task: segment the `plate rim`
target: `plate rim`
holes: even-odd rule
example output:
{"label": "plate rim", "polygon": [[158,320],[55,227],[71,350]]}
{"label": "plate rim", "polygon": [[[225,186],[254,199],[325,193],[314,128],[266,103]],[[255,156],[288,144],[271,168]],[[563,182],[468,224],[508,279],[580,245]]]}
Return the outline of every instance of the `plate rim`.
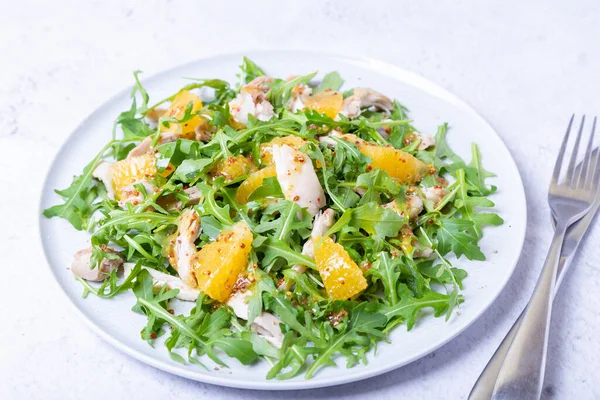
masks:
{"label": "plate rim", "polygon": [[[473,325],[497,300],[500,294],[505,290],[519,263],[525,243],[528,213],[528,201],[521,173],[512,153],[499,133],[474,107],[437,83],[412,71],[388,62],[369,57],[358,57],[341,54],[310,51],[279,50],[275,49],[220,53],[165,68],[141,81],[158,79],[173,70],[204,62],[235,57],[276,56],[285,56],[286,54],[303,55],[325,59],[332,59],[352,64],[358,63],[365,68],[370,67],[371,71],[382,73],[393,79],[403,82],[408,77],[411,83],[418,82],[427,86],[470,113],[493,132],[505,148],[519,179],[512,185],[521,193],[524,222],[521,230],[515,233],[519,235],[519,248],[515,253],[515,260],[510,267],[510,271],[489,302],[464,325],[451,335],[443,338],[425,350],[399,363],[372,367],[366,370],[357,370],[347,369],[348,373],[341,376],[324,380],[316,379],[291,381],[268,380],[239,382],[216,375],[199,375],[192,370],[174,366],[140,352],[115,338],[100,326],[94,323],[78,305],[72,300],[70,295],[61,283],[50,261],[46,240],[44,240],[43,215],[45,194],[53,167],[75,134],[87,124],[94,116],[108,106],[116,99],[130,92],[135,85],[130,85],[111,96],[82,120],[64,140],[54,156],[42,184],[38,206],[38,230],[47,266],[53,278],[54,283],[58,286],[70,305],[90,329],[107,343],[131,357],[160,370],[195,381],[232,388],[258,390],[303,390],[336,386],[359,381],[387,373],[413,363],[449,343]],[[404,79],[400,80],[397,75],[403,75]]]}

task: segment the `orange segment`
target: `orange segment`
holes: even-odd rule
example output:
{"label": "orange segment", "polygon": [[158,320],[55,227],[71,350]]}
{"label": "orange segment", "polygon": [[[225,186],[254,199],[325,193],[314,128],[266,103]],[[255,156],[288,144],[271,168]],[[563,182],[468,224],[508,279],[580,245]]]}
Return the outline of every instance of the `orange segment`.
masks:
{"label": "orange segment", "polygon": [[253,173],[245,180],[242,183],[238,188],[235,197],[236,200],[239,204],[243,204],[247,203],[249,197],[252,192],[262,185],[264,179],[270,177],[275,177],[276,173],[275,164],[268,165],[269,166],[257,171]]}
{"label": "orange segment", "polygon": [[250,159],[242,155],[232,156],[220,160],[210,171],[209,174],[214,178],[221,176],[225,177],[226,181],[231,181],[255,171],[256,171],[256,167]]}
{"label": "orange segment", "polygon": [[[197,96],[186,90],[183,90],[177,94],[173,100],[170,106],[165,113],[164,116],[180,119],[185,115],[185,111],[191,101],[193,103],[192,110],[192,114],[202,109],[203,105],[201,99]],[[194,116],[194,117],[182,123],[170,123],[168,128],[163,126],[162,129],[164,131],[168,130],[173,132],[182,134],[183,136],[192,134],[197,126],[201,124],[202,118],[198,116]],[[187,137],[186,138],[191,139],[191,137]]]}
{"label": "orange segment", "polygon": [[340,111],[343,105],[343,95],[330,89],[308,97],[304,102],[305,108],[314,110],[331,118],[335,118]]}
{"label": "orange segment", "polygon": [[117,162],[111,165],[110,170],[110,177],[118,200],[121,196],[124,188],[134,183],[151,179],[156,176],[157,172],[156,165],[156,159],[154,154],[148,153],[140,156],[128,158]]}
{"label": "orange segment", "polygon": [[356,144],[361,152],[372,159],[372,166],[385,171],[392,177],[397,179],[404,183],[415,183],[420,181],[428,172],[428,168],[426,164],[410,154],[392,147],[382,146],[362,140],[354,135],[348,134],[343,136],[344,139]]}
{"label": "orange segment", "polygon": [[334,242],[330,237],[326,237],[320,242],[321,238],[314,238],[315,248],[315,261],[329,297],[334,300],[342,300],[349,299],[367,288],[367,283],[362,271],[349,255],[343,246]]}
{"label": "orange segment", "polygon": [[277,137],[269,142],[264,143],[260,145],[261,164],[268,165],[273,163],[272,149],[274,145],[283,145],[285,144],[297,150],[306,144],[306,140],[298,136],[292,135],[282,137]]}
{"label": "orange segment", "polygon": [[194,255],[191,260],[191,265],[197,280],[199,289],[216,301],[225,302],[230,296],[239,274],[243,271],[247,264],[253,238],[252,232],[244,222],[240,221],[231,228],[223,231],[214,242],[204,245],[201,250]]}

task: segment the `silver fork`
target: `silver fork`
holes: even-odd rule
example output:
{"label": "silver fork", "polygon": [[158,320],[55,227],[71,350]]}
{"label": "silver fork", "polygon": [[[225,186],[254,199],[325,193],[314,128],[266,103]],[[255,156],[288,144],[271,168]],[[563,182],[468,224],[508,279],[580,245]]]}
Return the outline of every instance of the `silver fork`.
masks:
{"label": "silver fork", "polygon": [[600,157],[596,157],[595,162],[591,165],[592,148],[596,122],[595,118],[581,167],[577,173],[575,167],[585,120],[585,115],[582,119],[575,142],[573,152],[567,166],[565,177],[561,180],[560,175],[564,167],[563,159],[568,143],[574,116],[571,117],[555,166],[548,197],[549,206],[556,221],[555,234],[538,282],[528,305],[524,312],[522,321],[507,352],[499,372],[493,394],[493,399],[539,399],[541,395],[545,368],[552,303],[559,258],[566,232],[568,227],[589,212],[598,193],[600,174],[598,167],[600,163]]}

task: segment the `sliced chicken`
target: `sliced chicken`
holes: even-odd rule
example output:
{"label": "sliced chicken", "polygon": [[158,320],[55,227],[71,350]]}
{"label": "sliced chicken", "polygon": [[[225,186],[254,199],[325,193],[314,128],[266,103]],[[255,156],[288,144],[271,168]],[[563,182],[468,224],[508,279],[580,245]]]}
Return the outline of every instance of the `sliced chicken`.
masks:
{"label": "sliced chicken", "polygon": [[[324,211],[316,215],[313,224],[311,235],[303,245],[302,254],[313,259],[315,258],[314,247],[314,239],[324,236],[325,234],[334,223],[335,210],[329,208]],[[297,264],[291,268],[295,271],[300,274],[304,273],[307,268],[305,265]],[[286,281],[279,286],[279,290],[290,290],[293,284],[293,281]]]}
{"label": "sliced chicken", "polygon": [[325,195],[317,176],[309,156],[287,145],[273,145],[273,158],[275,165],[277,178],[286,199],[293,201],[301,207],[305,208],[312,216],[316,215],[325,204]]}
{"label": "sliced chicken", "polygon": [[269,84],[274,80],[266,76],[260,76],[242,87],[236,98],[229,102],[230,111],[233,117],[238,121],[246,125],[248,122],[248,115],[250,114],[262,121],[268,121],[273,117],[274,113],[273,107],[266,97],[266,94],[269,89]]}
{"label": "sliced chicken", "polygon": [[174,266],[182,280],[186,285],[192,288],[197,287],[197,282],[191,264],[191,258],[197,251],[195,242],[199,235],[200,227],[200,218],[197,212],[192,209],[186,209],[180,217],[177,235],[174,248],[175,262]]}
{"label": "sliced chicken", "polygon": [[330,148],[334,148],[337,144],[337,142],[333,139],[331,138],[339,138],[341,139],[343,135],[343,132],[339,131],[338,128],[333,128],[327,135],[319,136],[318,138],[319,142],[326,145],[326,146]]}
{"label": "sliced chicken", "polygon": [[121,196],[118,203],[120,207],[125,208],[127,203],[130,203],[135,206],[141,203],[144,199],[144,194],[134,186],[140,184],[145,188],[146,194],[150,195],[154,193],[157,188],[152,184],[146,181],[138,181],[134,183],[123,188],[121,192]]}
{"label": "sliced chicken", "polygon": [[[123,261],[120,257],[116,259],[111,259],[105,258],[95,267],[91,265],[92,248],[87,248],[77,252],[74,256],[74,259],[71,266],[71,271],[78,276],[89,281],[102,281],[109,277],[111,272],[118,269],[123,263]],[[107,248],[105,251],[109,253],[116,254],[112,249]]]}
{"label": "sliced chicken", "polygon": [[[387,139],[389,138],[391,131],[391,127],[389,126],[382,126],[377,128],[378,133],[380,134],[382,138]],[[393,120],[387,119],[385,119],[380,122],[390,122]]]}
{"label": "sliced chicken", "polygon": [[198,125],[195,129],[194,134],[195,132],[195,139],[198,141],[206,143],[210,141],[212,138],[212,133],[206,130],[205,126],[201,125]]}
{"label": "sliced chicken", "polygon": [[422,188],[421,191],[424,196],[426,200],[432,201],[436,205],[447,193],[446,189],[440,185],[441,186],[435,186],[426,188]]}
{"label": "sliced chicken", "polygon": [[[422,199],[415,195],[406,195],[406,210],[408,211],[410,219],[416,219],[423,209],[423,204]],[[398,203],[394,200],[382,206],[385,208],[391,209],[397,213],[401,216],[405,216],[405,211],[399,207]]]}
{"label": "sliced chicken", "polygon": [[255,93],[258,95],[256,92],[262,92],[262,94],[266,94],[270,88],[270,84],[275,80],[269,76],[263,75],[257,77],[242,87],[240,91],[246,91],[251,93]]}
{"label": "sliced chicken", "polygon": [[355,88],[353,94],[344,100],[343,106],[340,113],[350,118],[355,118],[359,116],[362,109],[373,107],[377,109],[389,112],[393,109],[393,103],[389,98],[380,93],[368,88]]}
{"label": "sliced chicken", "polygon": [[[335,213],[336,212],[332,209],[329,208],[324,211],[316,215],[314,220],[310,238],[304,243],[302,253],[304,255],[314,259],[315,256],[314,251],[314,244],[313,239],[315,239],[324,236],[327,231],[333,226]],[[296,271],[301,273],[305,271],[304,270],[300,271]]]}
{"label": "sliced chicken", "polygon": [[312,92],[312,88],[302,84],[299,84],[294,87],[291,92],[291,97],[287,105],[287,109],[295,113],[299,110],[303,110],[305,106],[304,103],[309,96],[310,96]]}
{"label": "sliced chicken", "polygon": [[[179,299],[186,301],[195,301],[201,292],[197,288],[192,288],[185,284],[181,278],[160,272],[151,268],[141,267],[148,271],[152,277],[154,286],[158,288],[165,286],[170,290],[173,289],[179,289],[179,293],[175,296]],[[133,263],[124,263],[124,273],[126,277],[129,274],[136,264]]]}
{"label": "sliced chicken", "polygon": [[421,151],[433,146],[436,144],[435,140],[432,135],[421,133],[415,133],[416,137],[421,141],[417,149]]}
{"label": "sliced chicken", "polygon": [[413,257],[422,258],[426,258],[430,256],[433,252],[433,249],[430,247],[424,247],[424,248],[417,250],[414,251],[413,256]]}
{"label": "sliced chicken", "polygon": [[144,140],[135,147],[128,153],[127,158],[137,157],[138,156],[148,153],[152,148],[152,137],[146,137]]}
{"label": "sliced chicken", "polygon": [[[256,316],[251,326],[251,330],[277,348],[281,348],[283,340],[283,334],[279,325],[281,322],[279,318],[272,314],[267,312],[262,312],[260,315]],[[248,303],[248,299],[252,294],[252,290],[247,290],[245,291],[238,291],[233,293],[226,304],[232,308],[237,317],[248,321],[249,310]]]}
{"label": "sliced chicken", "polygon": [[144,121],[149,125],[150,129],[155,130],[158,126],[158,120],[162,117],[164,116],[167,111],[167,109],[163,108],[159,108],[157,109],[152,109],[147,112],[145,116]]}
{"label": "sliced chicken", "polygon": [[[127,158],[136,157],[147,153],[153,150],[152,144],[153,138],[152,136],[148,136],[134,148],[128,153]],[[158,145],[175,141],[183,137],[180,133],[166,131],[160,133],[157,145]]]}
{"label": "sliced chicken", "polygon": [[101,161],[92,173],[92,177],[100,180],[104,185],[106,189],[107,193],[107,197],[112,200],[116,199],[115,198],[115,192],[112,183],[110,175],[110,171],[111,163],[105,161]]}

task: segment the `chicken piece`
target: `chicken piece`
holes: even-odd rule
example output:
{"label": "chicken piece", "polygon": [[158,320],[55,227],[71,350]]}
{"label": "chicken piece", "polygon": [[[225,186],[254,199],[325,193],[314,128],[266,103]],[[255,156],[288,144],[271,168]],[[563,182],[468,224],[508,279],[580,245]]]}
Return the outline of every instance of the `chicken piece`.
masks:
{"label": "chicken piece", "polygon": [[[418,196],[412,195],[406,195],[406,209],[409,214],[409,219],[413,220],[416,219],[423,209],[423,204],[422,200]],[[394,200],[389,203],[383,205],[383,208],[391,209],[398,214],[403,217],[406,211],[399,207],[398,203]]]}
{"label": "chicken piece", "polygon": [[249,113],[261,121],[268,121],[273,117],[274,111],[273,107],[266,97],[266,94],[269,89],[269,84],[274,80],[266,76],[260,76],[255,79],[241,88],[239,94],[234,99],[229,102],[230,111],[235,120],[247,126],[248,120]]}
{"label": "chicken piece", "polygon": [[[387,140],[389,137],[391,133],[391,127],[389,126],[381,126],[376,129],[379,134],[380,134],[382,138]],[[394,120],[388,119],[384,119],[380,122],[391,122]]]}
{"label": "chicken piece", "polygon": [[[145,154],[149,152],[152,148],[152,137],[148,136],[150,137],[147,137],[135,147],[128,153],[127,158],[130,158],[140,156]],[[162,132],[159,139],[160,143],[163,136]],[[168,132],[163,132],[166,133]]]}
{"label": "chicken piece", "polygon": [[421,133],[414,132],[416,136],[419,140],[420,138],[420,143],[418,147],[417,146],[417,150],[421,151],[425,150],[430,147],[435,146],[436,142],[432,135]]}
{"label": "chicken piece", "polygon": [[230,111],[235,120],[245,125],[248,123],[248,115],[250,114],[262,121],[268,121],[273,117],[274,113],[273,107],[269,101],[265,99],[257,102],[254,102],[251,94],[247,92],[240,92],[237,97],[229,102]]}
{"label": "chicken piece", "polygon": [[413,257],[418,258],[427,258],[433,253],[433,249],[432,248],[427,246],[421,249],[413,251]]}
{"label": "chicken piece", "polygon": [[304,109],[306,100],[310,96],[312,92],[312,88],[302,84],[299,84],[294,87],[291,92],[291,97],[287,105],[287,109],[294,113],[300,110]]}
{"label": "chicken piece", "polygon": [[[313,240],[324,235],[330,229],[334,222],[335,211],[329,208],[324,211],[316,215],[314,220],[310,238],[304,243],[303,247],[302,254],[311,258],[314,259],[315,254],[314,251],[314,244]],[[296,272],[302,273],[306,268],[305,266],[304,270]]]}
{"label": "chicken piece", "polygon": [[270,84],[275,80],[267,75],[263,75],[257,77],[250,82],[243,86],[241,90],[243,91],[247,91],[252,93],[261,92],[264,94],[266,94],[270,88]]}
{"label": "chicken piece", "polygon": [[193,288],[197,287],[197,281],[191,263],[191,259],[196,254],[197,249],[194,243],[199,236],[200,224],[200,218],[197,212],[192,209],[186,209],[180,217],[174,249],[174,267],[177,271],[183,282],[188,286]]}
{"label": "chicken piece", "polygon": [[326,145],[327,147],[331,148],[335,148],[337,144],[337,142],[333,139],[331,138],[337,138],[342,139],[343,133],[342,131],[338,130],[340,128],[335,128],[325,135],[321,136],[318,137],[319,142]]}
{"label": "chicken piece", "polygon": [[[74,255],[74,259],[71,266],[71,271],[79,277],[91,281],[102,281],[109,277],[111,272],[118,269],[123,263],[122,258],[114,259],[104,258],[97,266],[93,267],[91,264],[92,248],[87,248],[79,251]],[[112,254],[117,254],[114,250],[107,248],[105,251]]]}
{"label": "chicken piece", "polygon": [[[260,315],[256,316],[251,326],[251,330],[277,348],[281,348],[283,339],[283,334],[279,325],[281,322],[279,318],[272,314],[267,312],[262,312]],[[249,311],[248,306],[248,299],[252,294],[252,290],[248,290],[244,291],[238,291],[233,293],[228,300],[226,304],[232,308],[236,316],[241,319],[248,320]]]}
{"label": "chicken piece", "polygon": [[209,130],[208,132],[203,125],[198,125],[195,129],[194,134],[195,132],[195,137],[196,141],[199,141],[204,143],[208,143],[212,138],[212,134]]}
{"label": "chicken piece", "polygon": [[344,100],[343,106],[340,113],[349,118],[355,118],[359,116],[362,109],[373,107],[377,109],[385,111],[389,113],[393,108],[393,103],[389,98],[380,93],[368,88],[355,88],[353,94]]}
{"label": "chicken piece", "polygon": [[325,195],[314,169],[312,162],[309,156],[287,145],[276,145],[273,146],[273,159],[275,163],[277,178],[286,199],[293,201],[301,207],[306,208],[310,215],[315,216],[325,204]]}
{"label": "chicken piece", "polygon": [[125,208],[127,203],[130,203],[135,206],[142,202],[144,199],[143,193],[136,188],[135,185],[140,184],[143,186],[147,194],[150,195],[158,189],[154,185],[148,182],[144,181],[137,181],[121,189],[121,195],[118,203],[120,207]]}
{"label": "chicken piece", "polygon": [[424,195],[425,199],[431,201],[436,205],[447,193],[446,189],[441,186],[432,186],[434,187],[422,188],[421,191],[423,195]]}
{"label": "chicken piece", "polygon": [[[328,208],[324,211],[316,215],[313,222],[313,227],[311,231],[311,235],[303,245],[302,254],[313,259],[315,258],[314,247],[314,243],[313,239],[315,239],[323,236],[329,229],[333,225],[335,212],[333,209]],[[307,268],[305,265],[297,264],[291,268],[295,271],[300,274],[304,273]],[[290,290],[293,284],[293,281],[284,281],[279,287],[280,290]]]}
{"label": "chicken piece", "polygon": [[[174,276],[146,267],[141,267],[148,271],[152,277],[154,286],[160,288],[164,286],[168,289],[179,289],[179,293],[175,296],[179,299],[186,301],[195,301],[201,292],[198,289],[189,287],[178,277]],[[124,273],[126,277],[129,274],[136,264],[133,263],[124,263]]]}
{"label": "chicken piece", "polygon": [[152,109],[148,110],[146,114],[144,119],[145,121],[149,126],[151,130],[155,130],[158,126],[158,120],[162,117],[164,116],[167,111],[168,110],[163,108],[160,108],[156,109]]}
{"label": "chicken piece", "polygon": [[[153,136],[148,136],[134,148],[128,153],[127,158],[137,157],[145,154],[149,152],[153,149],[152,144]],[[157,145],[173,142],[183,137],[181,133],[178,133],[169,131],[165,131],[160,133],[159,138]]]}
{"label": "chicken piece", "polygon": [[113,164],[105,161],[101,161],[97,166],[92,173],[92,177],[97,179],[101,181],[104,185],[106,189],[107,193],[107,197],[112,200],[116,199],[115,198],[115,191],[113,185],[112,186],[110,167]]}

